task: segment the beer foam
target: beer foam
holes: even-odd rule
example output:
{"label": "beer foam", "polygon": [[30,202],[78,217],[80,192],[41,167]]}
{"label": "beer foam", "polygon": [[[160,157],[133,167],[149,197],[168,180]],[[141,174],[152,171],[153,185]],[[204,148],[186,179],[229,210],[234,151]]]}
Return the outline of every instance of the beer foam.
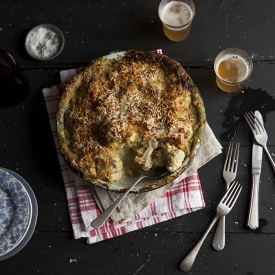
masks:
{"label": "beer foam", "polygon": [[171,1],[164,7],[161,16],[162,21],[167,24],[171,26],[178,27],[182,26],[188,23],[191,19],[193,15],[192,11],[188,5],[182,2],[175,1]]}
{"label": "beer foam", "polygon": [[218,65],[218,73],[220,77],[226,81],[232,82],[234,83],[238,83],[244,80],[249,72],[249,68],[247,63],[241,56],[229,54],[225,56],[225,57],[221,59]]}

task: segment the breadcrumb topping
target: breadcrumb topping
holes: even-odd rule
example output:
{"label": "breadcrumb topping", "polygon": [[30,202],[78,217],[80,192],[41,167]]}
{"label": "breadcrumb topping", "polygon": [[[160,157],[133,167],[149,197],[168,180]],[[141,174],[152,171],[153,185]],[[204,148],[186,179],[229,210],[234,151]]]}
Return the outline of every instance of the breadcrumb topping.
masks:
{"label": "breadcrumb topping", "polygon": [[171,172],[180,168],[186,156],[190,155],[194,143],[195,133],[204,123],[200,113],[204,112],[203,105],[194,98],[194,86],[192,80],[183,68],[175,61],[163,55],[143,52],[130,51],[114,59],[100,59],[95,61],[77,75],[66,88],[65,93],[62,97],[59,107],[60,112],[66,108],[64,120],[66,130],[64,136],[59,135],[66,140],[66,145],[61,147],[62,152],[70,162],[72,166],[81,171],[86,179],[100,179],[110,182],[119,180],[127,173],[122,153],[126,146],[135,152],[134,162],[143,169],[147,170],[155,167],[164,166]]}

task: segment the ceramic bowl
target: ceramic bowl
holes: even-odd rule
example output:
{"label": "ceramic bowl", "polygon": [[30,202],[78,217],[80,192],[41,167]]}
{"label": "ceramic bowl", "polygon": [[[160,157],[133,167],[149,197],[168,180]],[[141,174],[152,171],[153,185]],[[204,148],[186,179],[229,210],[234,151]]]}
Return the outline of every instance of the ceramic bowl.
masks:
{"label": "ceramic bowl", "polygon": [[[25,39],[25,49],[28,54],[33,58],[40,61],[47,61],[55,58],[60,54],[63,49],[65,43],[65,39],[63,34],[61,30],[55,26],[50,24],[40,24],[29,31]],[[32,43],[34,36],[40,28],[44,28],[53,32],[56,34],[59,42],[59,45],[57,49],[51,55],[47,56],[43,56],[43,54],[41,54],[47,46],[46,45],[46,41],[47,37],[43,37],[46,39],[41,43],[38,43],[38,40],[33,46]],[[39,50],[40,54],[36,54],[34,50],[33,51],[32,46],[37,48],[35,49]],[[41,36],[40,39],[42,38]]]}

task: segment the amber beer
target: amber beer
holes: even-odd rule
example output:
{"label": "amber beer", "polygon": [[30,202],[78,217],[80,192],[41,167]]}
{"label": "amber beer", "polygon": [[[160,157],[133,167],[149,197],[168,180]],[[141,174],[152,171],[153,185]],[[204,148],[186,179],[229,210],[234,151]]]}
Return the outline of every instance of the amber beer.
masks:
{"label": "amber beer", "polygon": [[243,83],[250,75],[252,71],[252,67],[253,67],[251,59],[247,53],[239,49],[231,48],[232,49],[227,49],[223,51],[216,57],[214,65],[214,69],[216,74],[216,83],[220,89],[226,92],[234,92],[238,90],[238,89],[242,87]]}
{"label": "amber beer", "polygon": [[162,22],[164,32],[167,37],[171,40],[176,42],[184,40],[190,33],[192,21],[195,15],[195,5],[192,0],[170,1],[172,0],[162,0],[159,6],[159,16]]}

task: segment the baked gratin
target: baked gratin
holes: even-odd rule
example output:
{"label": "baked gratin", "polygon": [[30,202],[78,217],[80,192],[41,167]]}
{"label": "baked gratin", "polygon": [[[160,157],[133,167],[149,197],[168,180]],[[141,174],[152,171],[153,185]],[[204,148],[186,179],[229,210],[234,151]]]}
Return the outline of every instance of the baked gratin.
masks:
{"label": "baked gratin", "polygon": [[192,80],[181,65],[174,60],[162,54],[131,50],[112,59],[103,58],[93,61],[79,72],[65,87],[58,109],[57,118],[58,134],[62,155],[74,170],[85,179],[91,182],[103,182],[107,183],[118,182],[131,175],[136,166],[146,170],[158,167],[165,167],[170,172],[186,170],[183,164],[187,158],[189,163],[193,158],[201,141],[205,122],[205,112],[203,103],[198,91]]}

